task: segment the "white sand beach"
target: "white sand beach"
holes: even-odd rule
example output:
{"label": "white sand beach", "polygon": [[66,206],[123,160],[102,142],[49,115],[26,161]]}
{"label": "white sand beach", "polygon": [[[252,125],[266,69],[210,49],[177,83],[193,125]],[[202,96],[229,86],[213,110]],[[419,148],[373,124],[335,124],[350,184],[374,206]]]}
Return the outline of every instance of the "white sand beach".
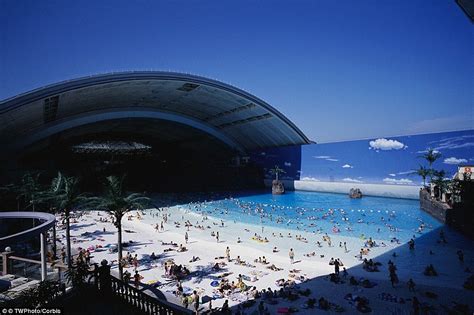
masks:
{"label": "white sand beach", "polygon": [[[210,282],[220,281],[219,276],[226,275],[226,279],[237,283],[239,274],[243,276],[243,282],[249,287],[255,286],[257,290],[267,289],[278,290],[282,288],[275,283],[279,279],[294,281],[293,291],[298,297],[292,301],[286,298],[266,299],[264,304],[272,315],[292,307],[298,309],[300,314],[314,314],[319,309],[308,309],[306,304],[309,298],[319,299],[323,297],[332,303],[329,313],[344,310],[349,313],[356,313],[355,302],[350,300],[348,295],[366,297],[374,314],[408,314],[412,308],[412,297],[416,296],[422,305],[433,307],[438,313],[443,313],[457,303],[469,304],[474,309],[473,291],[466,290],[462,286],[474,269],[474,249],[471,241],[444,227],[447,243],[438,243],[439,231],[435,230],[419,236],[415,241],[415,250],[409,250],[407,243],[399,245],[386,240],[374,239],[379,246],[383,242],[387,245],[370,248],[369,254],[364,257],[381,263],[380,272],[369,272],[363,269],[360,260],[356,257],[366,240],[343,236],[327,231],[331,239],[332,247],[323,241],[323,235],[268,227],[263,227],[231,221],[223,221],[211,218],[202,222],[202,216],[176,206],[165,210],[145,211],[145,215],[133,211],[123,219],[123,242],[129,244],[124,250],[124,257],[129,251],[132,256],[136,254],[139,260],[138,273],[143,276],[140,287],[154,296],[153,283],[160,282],[157,286],[169,301],[181,304],[181,299],[174,294],[177,282],[165,277],[164,263],[172,258],[176,265],[186,266],[192,273],[181,281],[185,294],[197,290],[200,296],[213,298],[212,307],[221,307],[226,298],[233,310],[243,306],[242,302],[253,299],[248,292],[234,292],[221,298]],[[104,259],[113,263],[112,272],[117,272],[117,253],[111,253],[105,246],[117,243],[117,232],[106,212],[83,212],[71,226],[73,248],[91,248],[92,260],[97,263]],[[342,260],[341,283],[330,282],[328,275],[334,272],[334,266],[328,264],[331,258]],[[395,263],[400,281],[393,289],[390,282],[387,264],[390,259]],[[375,287],[365,288],[360,285],[349,285],[351,275],[360,282],[361,278],[368,279]],[[429,264],[434,264],[439,276],[431,277],[423,275],[423,270]],[[169,215],[163,231],[155,229],[155,225],[161,223],[163,214]],[[406,284],[410,277],[416,283],[415,292],[410,292]],[[295,252],[295,264],[290,264],[289,251],[291,247]],[[255,304],[244,309],[250,315],[256,309],[260,299]],[[460,262],[456,253],[460,248],[464,254],[464,262]],[[212,266],[217,262],[226,264],[219,270],[213,270]],[[264,255],[268,265],[253,261]],[[269,242],[261,242],[251,239],[256,234]],[[188,249],[184,253],[177,250],[180,243]],[[207,302],[202,304],[200,311],[206,311],[209,307]],[[227,246],[230,250],[230,262],[225,258]],[[247,265],[235,263],[238,255]],[[272,264],[283,270],[277,271],[268,269]],[[219,231],[219,242],[210,233]],[[348,276],[342,276],[342,267],[347,268]],[[64,242],[64,230],[60,229],[58,233]],[[152,252],[159,257],[154,260],[149,259]],[[184,223],[188,220],[194,226],[186,227]],[[134,274],[133,265],[125,269]],[[347,251],[339,245],[346,241]],[[176,243],[178,246],[164,245],[162,243]],[[297,234],[308,241],[297,240]],[[193,257],[199,257],[198,261],[190,262]],[[187,245],[185,239],[186,231],[189,237]],[[107,218],[109,222],[102,222],[101,218]],[[199,229],[196,225],[203,225],[205,229]],[[315,252],[313,257],[304,255]],[[279,252],[272,252],[276,246]],[[306,295],[305,289],[309,289],[310,293]],[[317,241],[323,246],[318,248]],[[435,296],[425,292],[433,292]]]}

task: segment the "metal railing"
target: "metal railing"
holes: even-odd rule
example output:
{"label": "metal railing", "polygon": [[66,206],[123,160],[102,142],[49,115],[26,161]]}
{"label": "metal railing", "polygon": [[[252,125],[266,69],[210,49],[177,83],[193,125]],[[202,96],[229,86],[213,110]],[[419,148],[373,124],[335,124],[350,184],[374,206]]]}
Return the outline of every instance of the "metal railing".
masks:
{"label": "metal railing", "polygon": [[190,310],[175,304],[170,303],[166,301],[157,299],[134,287],[118,279],[111,275],[110,278],[110,282],[112,293],[128,304],[138,309],[144,314],[155,315],[153,314],[167,315],[188,314],[192,314],[194,313]]}

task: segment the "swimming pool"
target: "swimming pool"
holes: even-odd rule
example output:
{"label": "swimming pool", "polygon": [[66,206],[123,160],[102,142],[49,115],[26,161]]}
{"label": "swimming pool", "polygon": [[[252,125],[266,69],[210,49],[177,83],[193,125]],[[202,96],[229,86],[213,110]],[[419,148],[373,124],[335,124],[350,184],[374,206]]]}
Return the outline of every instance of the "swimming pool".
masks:
{"label": "swimming pool", "polygon": [[[438,227],[442,224],[420,209],[418,200],[372,197],[367,196],[360,199],[351,199],[346,195],[341,194],[310,192],[297,191],[287,193],[283,195],[273,195],[267,192],[247,192],[239,194],[234,193],[232,198],[225,198],[214,195],[213,200],[204,202],[183,204],[182,207],[207,216],[225,220],[233,220],[265,227],[271,226],[293,230],[314,233],[340,234],[345,236],[358,237],[362,236],[385,240],[397,238],[402,242],[406,242],[414,235],[418,236]],[[421,225],[423,230],[418,231]]]}

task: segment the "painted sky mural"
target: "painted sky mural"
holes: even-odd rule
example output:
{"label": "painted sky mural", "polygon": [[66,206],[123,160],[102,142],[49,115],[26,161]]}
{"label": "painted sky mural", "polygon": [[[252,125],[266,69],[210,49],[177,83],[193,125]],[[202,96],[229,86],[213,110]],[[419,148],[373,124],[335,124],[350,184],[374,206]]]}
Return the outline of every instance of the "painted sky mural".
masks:
{"label": "painted sky mural", "polygon": [[[286,173],[282,175],[282,179],[297,179],[317,181],[328,181],[407,185],[421,185],[421,179],[412,172],[421,165],[427,165],[426,161],[421,157],[429,147],[439,152],[443,155],[434,163],[433,167],[438,170],[444,170],[450,178],[456,171],[458,165],[474,164],[474,130],[383,138],[311,145],[289,148],[280,148],[256,152],[253,156],[254,161],[264,164],[267,178],[272,178],[268,170],[276,164],[285,169]],[[283,161],[277,158],[283,156]]]}

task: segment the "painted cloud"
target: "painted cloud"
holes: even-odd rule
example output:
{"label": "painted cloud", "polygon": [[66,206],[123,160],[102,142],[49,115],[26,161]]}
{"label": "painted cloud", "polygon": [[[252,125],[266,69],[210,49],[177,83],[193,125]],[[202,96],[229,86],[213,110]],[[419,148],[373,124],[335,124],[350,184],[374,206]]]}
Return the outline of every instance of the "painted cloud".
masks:
{"label": "painted cloud", "polygon": [[323,159],[325,160],[335,162],[340,160],[336,159],[335,159],[330,156],[324,155],[320,155],[322,156],[313,156],[313,158],[319,159]]}
{"label": "painted cloud", "polygon": [[473,147],[474,146],[474,142],[467,142],[465,141],[470,141],[470,139],[474,138],[474,135],[465,135],[461,136],[444,138],[440,140],[435,141],[431,141],[430,144],[436,145],[435,150],[449,150],[456,149]]}
{"label": "painted cloud", "polygon": [[444,164],[455,165],[464,164],[462,163],[467,163],[467,160],[462,158],[449,157],[449,158],[444,159]]}
{"label": "painted cloud", "polygon": [[391,140],[383,138],[380,138],[369,142],[370,147],[369,149],[381,150],[385,151],[390,150],[398,150],[406,148],[406,146],[402,143],[396,140]]}
{"label": "painted cloud", "polygon": [[349,178],[345,178],[343,179],[342,180],[342,181],[347,182],[359,183],[363,183],[364,182],[356,179]]}
{"label": "painted cloud", "polygon": [[404,185],[408,185],[413,184],[413,181],[409,179],[404,178],[400,179],[388,178],[384,178],[383,181],[385,183],[391,184]]}
{"label": "painted cloud", "polygon": [[353,168],[353,166],[349,164],[346,164],[341,167],[343,168]]}

